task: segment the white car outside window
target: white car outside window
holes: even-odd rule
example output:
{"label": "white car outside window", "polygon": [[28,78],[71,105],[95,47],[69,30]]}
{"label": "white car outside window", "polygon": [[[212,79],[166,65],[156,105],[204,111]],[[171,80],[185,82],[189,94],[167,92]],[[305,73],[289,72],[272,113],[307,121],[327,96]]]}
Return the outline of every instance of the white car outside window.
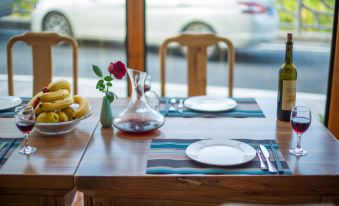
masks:
{"label": "white car outside window", "polygon": [[[278,35],[279,19],[272,0],[173,0],[169,1],[159,0],[146,0],[146,40],[148,45],[159,46],[166,37],[178,35],[183,32],[212,32],[219,36],[227,37],[233,41],[235,47],[245,47],[262,42],[275,40]],[[115,41],[121,42],[125,40],[125,25],[126,11],[125,0],[40,0],[32,14],[32,31],[42,31],[49,30],[73,36],[78,39],[89,39]]]}

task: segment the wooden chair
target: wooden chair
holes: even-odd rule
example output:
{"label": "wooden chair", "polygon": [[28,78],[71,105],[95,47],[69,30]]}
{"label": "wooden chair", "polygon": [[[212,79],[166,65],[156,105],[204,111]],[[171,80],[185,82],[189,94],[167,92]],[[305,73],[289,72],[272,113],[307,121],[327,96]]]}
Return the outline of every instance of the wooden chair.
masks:
{"label": "wooden chair", "polygon": [[13,71],[12,52],[12,48],[14,44],[18,41],[22,41],[27,44],[32,46],[33,68],[33,95],[40,91],[43,87],[48,85],[52,79],[52,46],[62,42],[70,44],[73,50],[73,93],[77,95],[78,89],[78,84],[77,86],[78,76],[78,55],[77,51],[78,47],[77,42],[72,38],[67,36],[59,35],[58,33],[50,32],[28,32],[21,35],[15,36],[10,39],[7,44],[7,58],[8,80],[8,87],[9,95],[14,95],[13,82]]}
{"label": "wooden chair", "polygon": [[169,44],[175,42],[179,43],[182,46],[187,47],[188,76],[188,96],[205,95],[206,93],[206,77],[207,59],[208,61],[207,52],[207,47],[222,42],[227,45],[228,63],[229,70],[228,81],[228,87],[229,97],[233,97],[233,73],[235,54],[234,47],[232,43],[229,39],[225,38],[219,37],[213,34],[181,34],[181,35],[174,37],[169,38],[164,41],[160,48],[161,66],[161,95],[165,96],[166,62],[165,63],[166,54],[166,50]]}

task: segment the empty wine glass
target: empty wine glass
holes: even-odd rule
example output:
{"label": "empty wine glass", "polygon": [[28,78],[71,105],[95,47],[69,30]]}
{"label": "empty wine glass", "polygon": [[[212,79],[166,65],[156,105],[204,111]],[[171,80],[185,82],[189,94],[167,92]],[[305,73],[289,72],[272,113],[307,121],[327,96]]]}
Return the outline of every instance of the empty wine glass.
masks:
{"label": "empty wine glass", "polygon": [[16,107],[15,110],[15,122],[17,127],[25,136],[26,144],[19,152],[20,154],[27,155],[33,154],[37,150],[36,148],[29,145],[29,143],[28,139],[29,133],[33,128],[35,124],[35,114],[34,109],[32,106],[22,105],[23,106]]}
{"label": "empty wine glass", "polygon": [[307,151],[302,148],[301,145],[301,136],[309,127],[311,123],[311,112],[309,108],[304,106],[296,106],[292,108],[291,115],[291,125],[293,129],[297,134],[297,145],[295,149],[293,149],[289,150],[290,153],[296,156],[302,156],[307,154]]}

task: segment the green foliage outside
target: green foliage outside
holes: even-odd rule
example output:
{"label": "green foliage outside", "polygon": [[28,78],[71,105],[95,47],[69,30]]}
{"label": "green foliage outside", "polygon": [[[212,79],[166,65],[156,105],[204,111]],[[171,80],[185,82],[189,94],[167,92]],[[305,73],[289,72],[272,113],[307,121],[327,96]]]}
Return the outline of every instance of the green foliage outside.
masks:
{"label": "green foliage outside", "polygon": [[[305,28],[301,29],[304,31],[324,31],[331,32],[332,30],[334,9],[335,0],[324,0],[327,4],[331,6],[333,8],[328,8],[324,3],[319,0],[302,0],[305,6],[309,7],[315,11],[326,12],[330,13],[330,15],[326,15],[322,14],[318,16],[319,19],[318,22],[321,25],[330,27],[327,29]],[[303,7],[301,11],[301,20],[302,24],[306,24],[311,25],[317,24],[317,17],[314,13],[308,9],[304,7]],[[292,12],[296,15],[297,13],[298,0],[276,0],[277,9],[279,3],[282,3],[286,9]],[[289,13],[281,10],[278,11],[279,14],[280,20],[283,23],[288,23],[295,24],[296,18],[297,17],[295,17]],[[281,29],[291,29],[291,27],[284,27]]]}
{"label": "green foliage outside", "polygon": [[32,11],[35,5],[38,1],[39,0],[14,0],[14,3],[13,8],[14,12],[13,15],[20,16],[29,16],[31,11]]}

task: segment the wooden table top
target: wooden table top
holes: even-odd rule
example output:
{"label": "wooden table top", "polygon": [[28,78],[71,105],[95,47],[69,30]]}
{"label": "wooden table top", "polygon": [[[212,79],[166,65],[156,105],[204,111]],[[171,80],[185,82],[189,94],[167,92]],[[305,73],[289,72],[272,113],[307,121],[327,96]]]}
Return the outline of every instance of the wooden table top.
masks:
{"label": "wooden table top", "polygon": [[[103,129],[99,124],[77,171],[76,175],[77,179],[84,177],[144,176],[152,176],[145,174],[147,161],[147,155],[152,138],[185,138],[189,139],[218,138],[238,138],[261,139],[276,139],[284,156],[288,163],[293,175],[339,175],[339,143],[320,122],[314,118],[310,127],[306,133],[302,136],[302,147],[309,151],[308,155],[298,158],[289,154],[288,149],[296,147],[296,134],[293,132],[289,122],[276,121],[276,108],[274,99],[257,99],[258,103],[265,113],[266,118],[190,118],[170,117],[166,118],[164,126],[156,132],[149,135],[139,136],[127,135],[118,131],[117,129]],[[121,105],[126,104],[120,99],[120,103],[116,103],[116,109],[121,111]]]}
{"label": "wooden table top", "polygon": [[[309,153],[309,155],[298,158],[289,154],[287,150],[296,146],[296,135],[292,130],[289,122],[276,121],[276,104],[274,99],[256,99],[267,118],[188,118],[170,117],[166,118],[164,126],[154,133],[142,136],[127,135],[115,129],[102,129],[100,123],[95,131],[84,156],[75,175],[75,187],[86,194],[85,202],[89,205],[99,203],[109,203],[115,199],[123,205],[147,205],[151,204],[156,205],[208,205],[218,205],[228,201],[278,204],[303,203],[326,201],[339,202],[339,143],[320,122],[314,119],[307,132],[302,136],[302,145]],[[231,138],[276,139],[293,175],[146,175],[147,156],[152,138],[181,138],[186,139],[213,138]],[[118,111],[127,102],[119,101],[115,105]]]}
{"label": "wooden table top", "polygon": [[[59,136],[43,136],[34,130],[29,136],[29,143],[37,148],[37,152],[29,156],[25,156],[18,153],[25,141],[15,150],[0,170],[0,189],[19,188],[32,188],[65,189],[72,189],[74,186],[74,175],[97,124],[99,113],[97,108],[92,106],[92,115],[79,123],[74,131],[65,135]],[[14,118],[0,118],[0,138],[22,137],[23,135],[18,130],[15,125]],[[95,100],[92,104],[97,104]]]}
{"label": "wooden table top", "polygon": [[[249,201],[255,202],[258,194],[266,194],[265,201],[272,197],[276,198],[281,196],[279,203],[301,201],[319,201],[319,195],[326,194],[338,196],[339,192],[339,143],[322,124],[313,118],[312,124],[302,138],[302,146],[309,151],[309,155],[298,158],[289,154],[288,149],[296,146],[296,137],[288,122],[276,121],[276,108],[274,99],[256,99],[267,118],[184,118],[172,117],[166,118],[164,126],[155,132],[141,136],[126,135],[116,129],[108,128],[103,129],[100,124],[96,126],[99,119],[101,99],[93,99],[92,104],[93,115],[80,123],[74,132],[64,136],[54,137],[44,137],[35,132],[30,135],[30,143],[38,148],[38,152],[28,158],[18,154],[20,147],[16,150],[0,170],[0,190],[15,189],[55,189],[71,189],[75,186],[78,190],[95,194],[113,196],[120,198],[166,198],[170,194],[172,198],[199,201],[200,197],[219,203],[226,198],[237,201],[245,197],[255,198]],[[276,139],[285,158],[293,174],[287,176],[273,175],[269,176],[264,175],[260,176],[246,175],[237,176],[231,175],[146,175],[147,156],[152,138],[181,138],[185,139],[202,138],[226,138]],[[0,137],[16,137],[20,136],[13,119],[9,118],[0,119]],[[127,102],[127,99],[120,99],[112,104],[116,112],[123,109]],[[282,197],[283,191],[290,198]],[[299,197],[293,199],[293,195]]]}

